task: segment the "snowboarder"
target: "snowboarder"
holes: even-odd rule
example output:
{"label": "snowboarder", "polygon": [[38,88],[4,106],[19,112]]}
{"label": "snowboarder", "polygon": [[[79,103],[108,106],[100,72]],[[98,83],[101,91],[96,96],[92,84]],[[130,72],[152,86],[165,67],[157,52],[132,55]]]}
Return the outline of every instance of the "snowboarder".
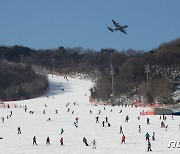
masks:
{"label": "snowboarder", "polygon": [[151,146],[152,146],[149,140],[148,142],[148,147],[147,151],[152,151]]}
{"label": "snowboarder", "polygon": [[19,126],[18,128],[17,131],[18,129],[18,134],[21,134],[21,128]]}
{"label": "snowboarder", "polygon": [[48,118],[47,121],[51,121],[51,118]]}
{"label": "snowboarder", "polygon": [[153,132],[152,139],[153,140],[155,140],[155,132]]}
{"label": "snowboarder", "polygon": [[124,134],[123,133],[121,144],[124,143],[125,143],[125,138],[126,138]]}
{"label": "snowboarder", "polygon": [[93,147],[91,148],[96,149],[96,140],[93,140],[92,143],[92,144]]}
{"label": "snowboarder", "polygon": [[112,126],[110,125],[112,124],[108,123],[108,127]]}
{"label": "snowboarder", "polygon": [[33,145],[36,144],[37,146],[36,137],[35,135],[33,138]]}
{"label": "snowboarder", "polygon": [[50,146],[50,140],[49,135],[46,140],[46,144],[49,144]]}
{"label": "snowboarder", "polygon": [[123,134],[123,130],[121,125],[120,128],[120,134]]}
{"label": "snowboarder", "polygon": [[84,142],[86,146],[89,146],[87,142],[87,140],[84,136],[83,138],[83,144]]}
{"label": "snowboarder", "polygon": [[64,132],[64,129],[62,127],[61,130],[61,136]]}
{"label": "snowboarder", "polygon": [[149,138],[150,136],[148,132],[147,132],[145,136],[146,138],[146,142],[148,140],[149,142]]}
{"label": "snowboarder", "polygon": [[63,147],[63,141],[64,141],[62,136],[60,139],[61,146],[62,145]]}

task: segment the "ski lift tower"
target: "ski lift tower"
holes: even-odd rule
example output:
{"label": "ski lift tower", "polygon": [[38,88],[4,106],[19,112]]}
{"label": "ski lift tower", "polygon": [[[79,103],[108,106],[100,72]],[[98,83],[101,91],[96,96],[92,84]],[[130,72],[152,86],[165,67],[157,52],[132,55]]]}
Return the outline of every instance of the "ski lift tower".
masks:
{"label": "ski lift tower", "polygon": [[114,83],[114,73],[115,75],[114,69],[112,63],[110,65],[110,73],[112,77],[112,95],[111,93],[112,99],[112,105],[115,105],[115,96]]}

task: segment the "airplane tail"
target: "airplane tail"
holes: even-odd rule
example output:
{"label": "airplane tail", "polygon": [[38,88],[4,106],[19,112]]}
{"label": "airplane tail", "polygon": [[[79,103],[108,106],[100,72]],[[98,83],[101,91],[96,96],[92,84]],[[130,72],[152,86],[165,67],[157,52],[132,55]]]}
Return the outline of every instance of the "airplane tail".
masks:
{"label": "airplane tail", "polygon": [[113,31],[113,29],[109,27],[107,27],[112,33]]}

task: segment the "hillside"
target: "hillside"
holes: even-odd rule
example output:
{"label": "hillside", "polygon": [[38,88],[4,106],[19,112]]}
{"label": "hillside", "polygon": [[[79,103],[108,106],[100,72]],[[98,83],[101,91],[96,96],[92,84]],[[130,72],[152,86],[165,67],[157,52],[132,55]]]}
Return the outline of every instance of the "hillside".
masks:
{"label": "hillside", "polygon": [[[175,103],[172,99],[172,92],[178,88],[178,84],[174,84],[174,81],[180,71],[180,40],[179,38],[170,42],[161,44],[160,46],[149,51],[139,51],[131,49],[124,51],[118,51],[114,49],[110,48],[105,49],[101,49],[101,51],[96,51],[89,49],[84,49],[80,47],[74,48],[65,48],[61,46],[56,49],[37,50],[26,47],[20,46],[7,47],[3,46],[0,47],[0,59],[1,59],[13,62],[20,62],[27,65],[38,65],[47,69],[48,71],[53,73],[56,72],[60,74],[66,74],[79,73],[88,74],[92,80],[96,80],[98,85],[92,88],[92,97],[97,99],[108,100],[113,99],[111,98],[112,88],[112,77],[110,74],[112,68],[114,72],[114,80],[115,84],[114,87],[115,95],[118,99],[121,95],[125,95],[130,98],[131,98],[135,95],[140,98],[142,95],[146,101],[152,103],[155,99],[163,103]],[[180,100],[176,100],[177,103]],[[146,84],[148,81],[148,86]],[[112,67],[111,69],[110,64]]]}
{"label": "hillside", "polygon": [[26,99],[31,98],[35,96],[37,96],[41,93],[47,90],[48,86],[47,76],[38,74],[30,67],[32,66],[28,65],[12,62],[5,61],[1,61],[0,64],[1,68],[0,66],[0,100],[2,101],[13,100]]}

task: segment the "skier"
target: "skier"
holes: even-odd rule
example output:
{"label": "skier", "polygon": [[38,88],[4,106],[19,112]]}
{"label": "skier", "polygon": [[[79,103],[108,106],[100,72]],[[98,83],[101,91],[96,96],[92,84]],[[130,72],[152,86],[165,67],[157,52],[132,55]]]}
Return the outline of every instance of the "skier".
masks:
{"label": "skier", "polygon": [[27,111],[27,107],[26,104],[24,110],[25,108],[25,113]]}
{"label": "skier", "polygon": [[35,135],[33,138],[33,145],[36,144],[37,146],[36,137]]}
{"label": "skier", "polygon": [[70,108],[69,109],[68,107],[67,112],[70,112]]}
{"label": "skier", "polygon": [[99,123],[99,117],[97,115],[96,119],[96,123]]}
{"label": "skier", "polygon": [[95,138],[92,142],[93,147],[91,148],[96,149],[96,141]]}
{"label": "skier", "polygon": [[125,119],[125,122],[128,122],[129,118],[128,114]]}
{"label": "skier", "polygon": [[104,123],[105,123],[103,120],[102,125],[104,128]]}
{"label": "skier", "polygon": [[141,133],[141,125],[139,125],[139,133]]}
{"label": "skier", "polygon": [[125,143],[125,138],[126,138],[124,134],[123,133],[121,144],[124,143]]}
{"label": "skier", "polygon": [[45,114],[45,108],[43,111],[43,114]]}
{"label": "skier", "polygon": [[89,146],[87,142],[87,140],[84,136],[83,138],[83,144],[84,142],[86,146]]}
{"label": "skier", "polygon": [[150,136],[148,132],[147,132],[145,136],[147,138],[145,139],[149,141],[149,138]]}
{"label": "skier", "polygon": [[167,132],[168,125],[165,126]]}
{"label": "skier", "polygon": [[121,125],[120,128],[120,134],[123,134],[123,130]]}
{"label": "skier", "polygon": [[74,122],[75,127],[77,128],[78,126],[76,122]]}
{"label": "skier", "polygon": [[92,114],[92,110],[90,110],[90,114]]}
{"label": "skier", "polygon": [[152,146],[149,140],[148,142],[148,147],[147,151],[152,151],[151,146]]}
{"label": "skier", "polygon": [[105,118],[106,122],[107,124],[108,122],[108,117]]}
{"label": "skier", "polygon": [[18,128],[17,131],[18,129],[18,134],[21,134],[21,128],[19,126]]}
{"label": "skier", "polygon": [[50,140],[49,135],[46,140],[46,144],[49,144],[50,146]]}
{"label": "skier", "polygon": [[164,128],[165,126],[164,122],[162,120],[161,124],[161,128]]}
{"label": "skier", "polygon": [[64,132],[64,129],[62,127],[61,130],[61,136]]}
{"label": "skier", "polygon": [[150,120],[151,119],[147,118],[147,124],[150,124]]}
{"label": "skier", "polygon": [[100,115],[101,114],[101,110],[99,110],[98,114]]}
{"label": "skier", "polygon": [[79,120],[76,116],[75,121],[76,119],[76,123],[78,123],[78,119]]}
{"label": "skier", "polygon": [[155,132],[153,132],[152,139],[153,140],[155,140]]}
{"label": "skier", "polygon": [[58,114],[58,110],[56,108],[55,113],[56,114]]}
{"label": "skier", "polygon": [[63,138],[64,137],[61,137],[60,142],[63,147],[63,140],[64,142]]}
{"label": "skier", "polygon": [[2,123],[4,123],[4,117],[2,117]]}

